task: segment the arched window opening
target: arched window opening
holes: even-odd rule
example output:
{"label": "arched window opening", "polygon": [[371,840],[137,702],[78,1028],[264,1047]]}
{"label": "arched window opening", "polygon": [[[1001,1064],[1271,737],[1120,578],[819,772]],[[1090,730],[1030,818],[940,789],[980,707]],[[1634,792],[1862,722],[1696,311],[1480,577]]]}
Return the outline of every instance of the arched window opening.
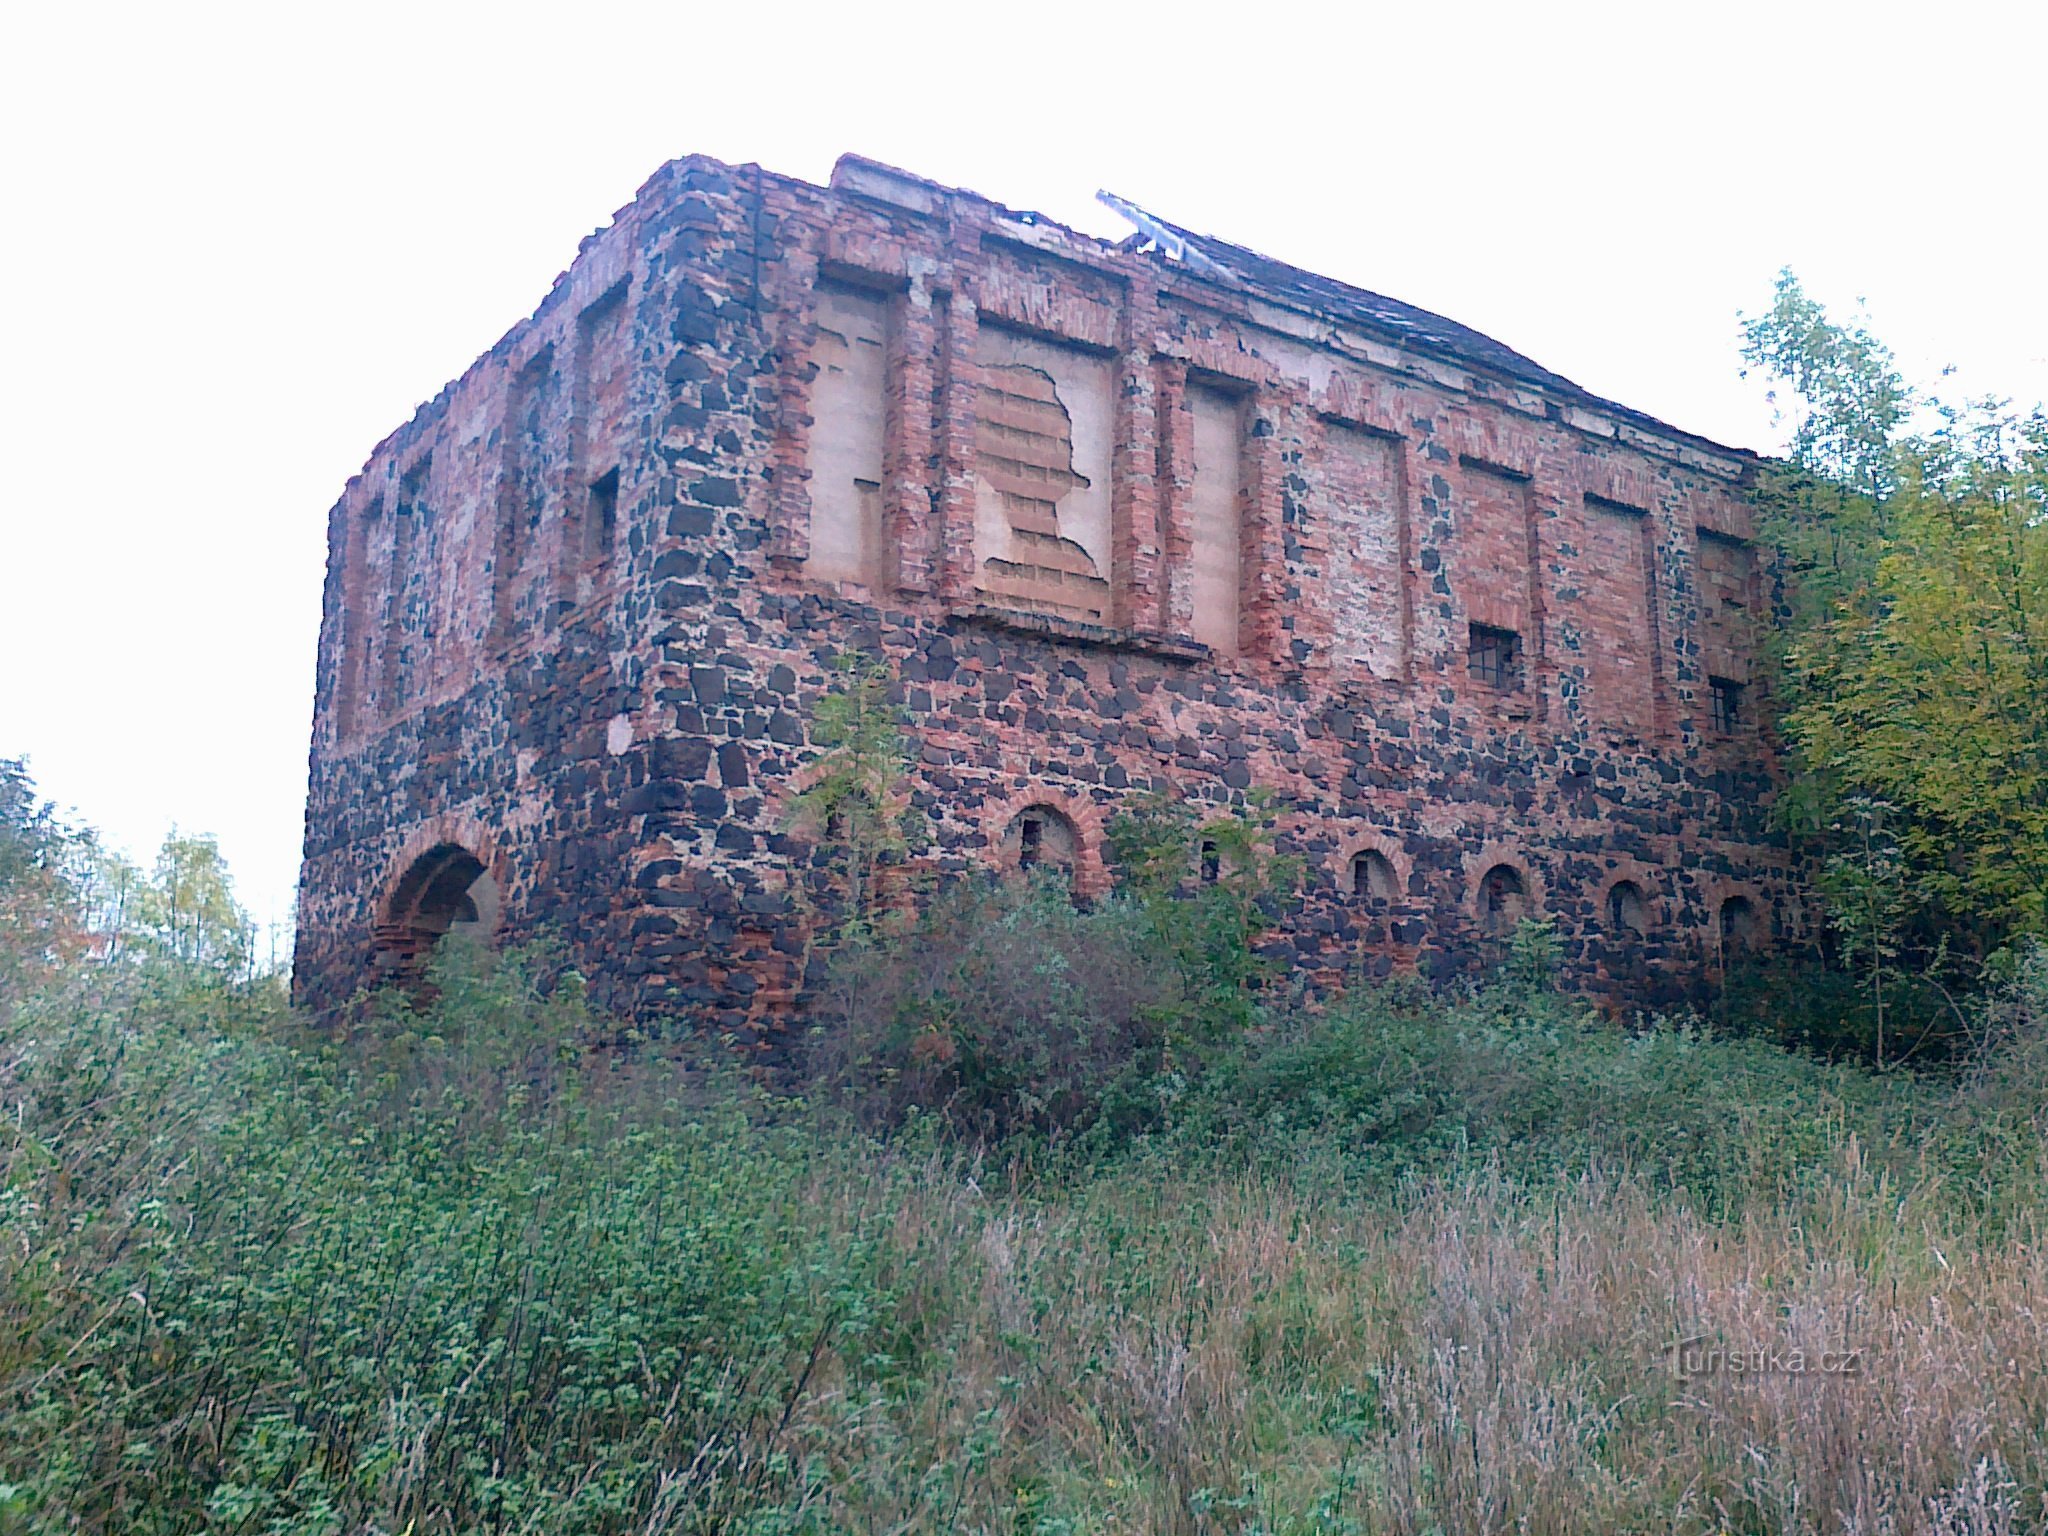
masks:
{"label": "arched window opening", "polygon": [[1023,871],[1045,868],[1059,870],[1071,881],[1078,857],[1079,839],[1073,823],[1059,810],[1048,804],[1024,808],[1013,820],[1005,832],[1003,849],[1007,865]]}
{"label": "arched window opening", "polygon": [[500,915],[500,895],[495,881],[479,859],[459,845],[441,844],[416,860],[399,883],[376,935],[379,968],[405,975],[415,973],[438,943],[449,936],[487,944],[496,929]]}
{"label": "arched window opening", "polygon": [[1724,951],[1730,953],[1750,950],[1756,947],[1761,937],[1761,922],[1755,904],[1744,895],[1732,895],[1722,901],[1719,911],[1719,926],[1721,943]]}
{"label": "arched window opening", "polygon": [[1620,880],[1607,893],[1607,928],[1615,934],[1647,935],[1649,927],[1649,912],[1647,900],[1641,887],[1631,880]]}
{"label": "arched window opening", "polygon": [[1220,879],[1221,865],[1220,849],[1214,839],[1202,839],[1199,848],[1200,879],[1204,883],[1215,883]]}
{"label": "arched window opening", "polygon": [[1380,851],[1368,849],[1354,855],[1350,863],[1351,893],[1354,898],[1373,901],[1388,902],[1395,900],[1399,894],[1398,877],[1392,862]]}
{"label": "arched window opening", "polygon": [[1483,877],[1480,889],[1480,911],[1484,932],[1494,936],[1507,935],[1528,913],[1526,884],[1520,871],[1511,865],[1503,863],[1491,867]]}

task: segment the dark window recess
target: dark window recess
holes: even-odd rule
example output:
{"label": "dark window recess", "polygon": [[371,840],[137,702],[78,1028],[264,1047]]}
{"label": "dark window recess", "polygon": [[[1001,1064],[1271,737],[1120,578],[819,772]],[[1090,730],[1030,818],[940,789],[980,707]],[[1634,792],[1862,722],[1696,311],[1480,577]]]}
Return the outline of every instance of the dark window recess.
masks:
{"label": "dark window recess", "polygon": [[1044,824],[1037,816],[1026,816],[1020,825],[1019,866],[1025,869],[1034,868],[1040,861],[1043,845]]}
{"label": "dark window recess", "polygon": [[1205,839],[1200,846],[1200,866],[1201,878],[1204,883],[1214,883],[1220,878],[1220,855],[1216,841]]}
{"label": "dark window recess", "polygon": [[1526,883],[1520,871],[1510,865],[1500,864],[1487,871],[1480,886],[1480,911],[1482,932],[1498,939],[1510,935],[1520,921],[1530,914]]}
{"label": "dark window recess", "polygon": [[1607,904],[1609,929],[1615,933],[1646,934],[1648,927],[1648,905],[1642,889],[1632,881],[1623,880],[1617,883],[1609,890]]}
{"label": "dark window recess", "polygon": [[1468,671],[1473,678],[1498,690],[1511,691],[1519,688],[1521,663],[1520,636],[1515,631],[1474,624],[1470,629],[1468,648]]}
{"label": "dark window recess", "polygon": [[587,554],[592,560],[605,561],[611,557],[616,537],[619,484],[619,470],[615,467],[591,483],[586,525]]}
{"label": "dark window recess", "polygon": [[1352,893],[1354,897],[1373,900],[1392,900],[1397,894],[1397,875],[1391,863],[1383,854],[1368,850],[1355,855],[1351,863]]}
{"label": "dark window recess", "polygon": [[1725,678],[1713,677],[1709,679],[1713,727],[1716,731],[1723,734],[1733,733],[1744,721],[1744,684]]}
{"label": "dark window recess", "polygon": [[1760,936],[1761,925],[1756,908],[1748,898],[1738,895],[1729,897],[1722,902],[1719,912],[1719,927],[1724,950],[1746,950],[1755,946]]}

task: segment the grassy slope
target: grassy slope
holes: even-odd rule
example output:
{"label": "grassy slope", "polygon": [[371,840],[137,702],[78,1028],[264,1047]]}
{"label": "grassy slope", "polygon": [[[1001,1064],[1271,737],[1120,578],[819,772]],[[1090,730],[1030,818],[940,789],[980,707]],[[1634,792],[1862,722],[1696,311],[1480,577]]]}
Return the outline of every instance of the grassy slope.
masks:
{"label": "grassy slope", "polygon": [[[2039,1240],[2040,1098],[2023,1072],[1961,1108],[1945,1088],[1823,1067],[1765,1046],[1589,1028],[1554,1005],[1501,995],[1454,1007],[1369,999],[1226,1060],[1150,1138],[1093,1156],[997,1162],[910,1132],[881,1143],[657,1060],[583,1059],[559,1048],[589,1026],[573,996],[537,1001],[514,968],[454,982],[427,1019],[394,1018],[346,1046],[301,1033],[272,1003],[171,973],[86,977],[8,1019],[1,1042],[0,1531],[619,1531],[2022,1531],[2042,1528],[2048,1472],[2048,1265]],[[1805,1349],[1809,1372],[1675,1377],[1666,1345],[1697,1334],[1736,1348]],[[1855,1375],[1819,1375],[1821,1350],[1859,1350]]]}

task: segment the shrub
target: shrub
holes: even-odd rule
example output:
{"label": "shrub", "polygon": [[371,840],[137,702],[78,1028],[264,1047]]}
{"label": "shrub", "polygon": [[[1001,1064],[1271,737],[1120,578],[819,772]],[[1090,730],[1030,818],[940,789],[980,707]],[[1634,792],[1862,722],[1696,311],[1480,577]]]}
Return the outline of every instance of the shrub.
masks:
{"label": "shrub", "polygon": [[[117,971],[58,1005],[12,1015],[0,1040],[5,1123],[0,1160],[0,1530],[388,1532],[730,1530],[733,1512],[777,1501],[795,1476],[781,1449],[793,1411],[827,1350],[843,1350],[842,1383],[901,1346],[894,1312],[873,1266],[888,1201],[837,1142],[752,1124],[742,1092],[654,1059],[639,1066],[578,1050],[575,999],[539,1000],[518,965],[466,975],[444,966],[440,1001],[424,1012],[393,1005],[353,1041],[306,1034],[267,1002],[161,973]],[[819,1181],[848,1193],[821,1213]]]}
{"label": "shrub", "polygon": [[1293,1160],[1306,1143],[1329,1147],[1352,1173],[1388,1187],[1412,1175],[1495,1163],[1525,1178],[1598,1168],[1631,1172],[1666,1188],[1684,1188],[1710,1209],[1734,1208],[1752,1195],[1795,1185],[1834,1156],[1850,1137],[1888,1147],[1914,1120],[1931,1114],[1937,1095],[1903,1073],[1892,1090],[1858,1069],[1823,1064],[1758,1041],[1722,1038],[1680,1020],[1625,1032],[1574,1002],[1526,985],[1499,986],[1463,1002],[1397,985],[1356,990],[1321,1017],[1302,1015],[1252,1038],[1208,1076],[1183,1112],[1181,1134],[1201,1145],[1228,1144],[1258,1159]]}
{"label": "shrub", "polygon": [[895,1125],[916,1110],[932,1111],[972,1135],[999,1138],[1022,1132],[1072,1131],[1092,1124],[1104,1112],[1143,1115],[1146,1083],[1167,1066],[1163,1051],[1178,977],[1150,941],[1146,914],[1120,899],[1079,911],[1058,879],[1048,875],[1028,880],[959,879],[939,893],[913,926],[882,937],[856,938],[836,954],[816,1012],[809,1063],[813,1082],[872,1126]]}

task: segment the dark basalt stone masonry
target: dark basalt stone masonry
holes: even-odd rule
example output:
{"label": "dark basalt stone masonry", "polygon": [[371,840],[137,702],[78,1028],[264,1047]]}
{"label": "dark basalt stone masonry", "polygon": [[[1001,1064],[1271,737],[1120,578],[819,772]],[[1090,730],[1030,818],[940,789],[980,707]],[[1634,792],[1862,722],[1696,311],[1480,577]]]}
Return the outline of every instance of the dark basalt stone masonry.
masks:
{"label": "dark basalt stone masonry", "polygon": [[1709,978],[1733,947],[1782,941],[1804,923],[1790,856],[1766,824],[1776,775],[1748,657],[1772,595],[1750,544],[1749,458],[1609,403],[1455,323],[1137,214],[1141,233],[1116,246],[851,156],[824,187],[693,156],[665,166],[581,253],[537,311],[379,447],[331,512],[295,980],[301,1002],[328,1008],[462,926],[508,939],[557,930],[601,1002],[630,1016],[688,1019],[766,1044],[802,1004],[814,853],[786,828],[787,801],[815,757],[805,726],[842,650],[878,649],[898,668],[932,870],[1064,865],[1084,898],[1107,888],[1103,829],[1126,794],[1161,785],[1221,807],[1261,784],[1282,797],[1281,835],[1311,873],[1281,940],[1312,977],[1471,969],[1525,911],[1555,918],[1577,983],[1629,1001],[1667,1001]]}

